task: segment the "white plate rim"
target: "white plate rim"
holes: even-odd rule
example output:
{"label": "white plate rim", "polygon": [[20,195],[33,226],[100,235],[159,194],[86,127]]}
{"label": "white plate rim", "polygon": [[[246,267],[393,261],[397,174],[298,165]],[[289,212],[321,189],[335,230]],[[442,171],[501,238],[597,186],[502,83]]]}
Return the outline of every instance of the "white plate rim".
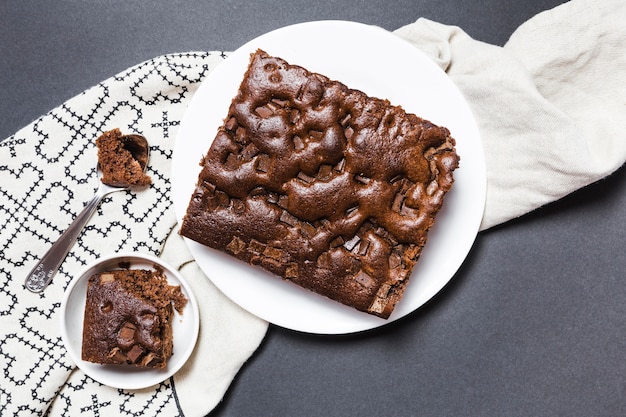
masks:
{"label": "white plate rim", "polygon": [[[338,37],[349,32],[352,39],[365,45],[359,45],[402,63],[417,65],[416,70],[425,71],[446,89],[447,98],[452,98],[454,111],[460,112],[455,117],[465,129],[462,136],[438,115],[429,115],[427,111],[412,111],[416,104],[390,98],[391,104],[400,104],[408,111],[450,128],[457,141],[457,148],[461,157],[461,166],[455,173],[455,184],[446,197],[446,201],[412,276],[405,295],[390,318],[385,320],[351,309],[283,281],[256,267],[252,267],[223,254],[185,238],[188,247],[202,270],[224,294],[247,311],[278,326],[301,332],[319,334],[344,334],[373,329],[388,324],[414,311],[436,295],[450,280],[464,261],[474,243],[483,215],[486,193],[486,174],[484,156],[479,131],[470,109],[462,94],[445,73],[428,57],[408,42],[379,27],[353,22],[337,20],[325,20],[295,24],[272,31],[250,41],[232,53],[207,76],[194,95],[181,122],[174,147],[172,166],[172,197],[179,225],[182,220],[200,168],[196,163],[207,150],[219,125],[225,116],[230,100],[236,92],[248,62],[249,54],[259,47],[290,62],[339,80],[350,87],[360,89],[371,95],[389,97],[368,91],[367,82],[359,84],[334,76],[332,71],[319,69],[321,60],[305,59],[303,49],[325,56],[333,46],[327,39],[332,36]],[[411,288],[417,286],[415,277],[433,251],[438,236],[446,226],[439,218],[451,216],[450,212],[458,209],[460,205],[464,206],[465,220],[461,226],[462,232],[455,244],[458,248],[452,262],[446,262],[437,278],[437,284],[415,302],[411,302]],[[305,304],[304,308],[328,310],[333,320],[320,320],[316,317],[301,318],[298,311],[292,309],[255,301],[245,294],[246,281],[239,281],[241,274],[258,281],[271,280],[270,287],[280,287],[279,296],[299,298],[298,304]],[[205,138],[204,150],[197,154],[195,162],[188,159],[190,141],[199,137]],[[324,33],[326,38],[312,40],[305,38],[314,33]],[[216,268],[228,263],[227,274],[216,273]],[[402,52],[395,58],[381,49]],[[203,111],[218,113],[206,119]],[[467,201],[449,202],[463,198]]]}
{"label": "white plate rim", "polygon": [[[130,390],[142,389],[158,384],[174,375],[187,361],[193,352],[199,335],[200,317],[198,304],[191,287],[178,271],[166,262],[155,256],[136,252],[119,252],[100,257],[82,268],[74,277],[65,291],[60,309],[61,333],[63,342],[71,359],[86,375],[103,384],[114,388]],[[131,269],[143,268],[154,269],[153,264],[162,267],[170,285],[179,285],[188,302],[181,314],[175,311],[173,323],[174,341],[174,350],[165,369],[151,369],[120,365],[100,365],[81,360],[81,346],[86,294],[86,283],[93,273],[109,269],[119,269],[119,262],[131,262]],[[71,317],[71,312],[81,313]],[[84,291],[79,291],[79,286]]]}

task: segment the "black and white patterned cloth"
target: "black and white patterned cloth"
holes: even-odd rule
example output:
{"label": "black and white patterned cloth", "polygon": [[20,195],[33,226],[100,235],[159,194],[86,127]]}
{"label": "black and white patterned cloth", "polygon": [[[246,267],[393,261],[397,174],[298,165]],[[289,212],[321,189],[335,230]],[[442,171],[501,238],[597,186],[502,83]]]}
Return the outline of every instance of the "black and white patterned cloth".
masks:
{"label": "black and white patterned cloth", "polygon": [[[175,216],[168,194],[173,141],[186,105],[201,81],[225,58],[223,52],[171,54],[142,63],[88,90],[45,115],[0,144],[0,279],[0,416],[61,415],[205,415],[218,403],[238,370],[259,345],[268,325],[230,302],[201,273],[177,233]],[[484,144],[487,169],[487,200],[481,230],[521,215],[619,170],[626,160],[624,104],[626,100],[626,56],[623,52],[623,41],[626,37],[626,2],[575,0],[535,16],[520,27],[503,48],[475,41],[460,29],[422,19],[395,32],[429,55],[461,89],[476,118]],[[116,390],[96,383],[74,368],[60,339],[58,307],[72,274],[101,254],[122,250],[139,251],[159,255],[186,275],[201,306],[201,335],[193,357],[174,377],[154,387],[137,391]],[[144,134],[151,143],[151,158],[148,172],[155,182],[147,191],[115,193],[106,198],[67,257],[52,285],[41,294],[28,293],[21,284],[32,266],[66,228],[96,190],[94,137],[113,127]]]}
{"label": "black and white patterned cloth", "polygon": [[[226,57],[224,53],[210,52],[166,55],[137,65],[80,94],[0,143],[1,217],[4,225],[0,233],[0,392],[0,416],[61,415],[205,415],[219,402],[239,368],[258,346],[267,330],[267,323],[247,313],[221,295],[198,269],[178,233],[170,196],[170,166],[176,131],[189,100],[204,77]],[[65,289],[76,272],[99,256],[120,251],[136,251],[160,256],[186,276],[200,304],[201,318],[201,336],[193,356],[179,373],[155,387],[136,391],[124,391],[102,386],[77,369],[68,356],[61,340],[58,310]],[[154,182],[148,189],[137,192],[117,192],[106,197],[83,231],[48,288],[40,294],[33,294],[22,287],[26,274],[77,215],[94,193],[98,183],[95,173],[97,154],[95,139],[102,132],[116,127],[125,132],[137,132],[149,138],[151,151],[148,172]]]}

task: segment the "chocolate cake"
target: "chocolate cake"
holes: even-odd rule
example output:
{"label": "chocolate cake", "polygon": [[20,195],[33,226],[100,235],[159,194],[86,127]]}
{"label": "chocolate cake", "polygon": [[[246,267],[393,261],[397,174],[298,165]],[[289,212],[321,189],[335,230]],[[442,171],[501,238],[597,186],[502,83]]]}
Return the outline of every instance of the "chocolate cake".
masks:
{"label": "chocolate cake", "polygon": [[201,160],[202,169],[179,231],[184,236],[269,271],[298,285],[365,312],[387,319],[401,298],[434,220],[453,181],[453,173],[459,162],[454,140],[447,129],[411,114],[385,100],[370,96],[259,50],[252,54],[248,69],[208,152]]}
{"label": "chocolate cake", "polygon": [[145,186],[151,184],[151,178],[143,172],[148,160],[148,149],[144,147],[144,143],[137,140],[137,135],[123,135],[118,128],[105,132],[95,140],[98,150],[98,162],[103,175],[101,181],[105,184],[118,187],[139,186]]}
{"label": "chocolate cake", "polygon": [[87,290],[82,342],[82,360],[102,364],[127,364],[143,367],[164,368],[173,352],[173,339],[172,322],[174,315],[174,308],[181,313],[187,301],[179,286],[168,285],[166,277],[161,270],[124,269],[107,271],[95,274],[89,278]]}

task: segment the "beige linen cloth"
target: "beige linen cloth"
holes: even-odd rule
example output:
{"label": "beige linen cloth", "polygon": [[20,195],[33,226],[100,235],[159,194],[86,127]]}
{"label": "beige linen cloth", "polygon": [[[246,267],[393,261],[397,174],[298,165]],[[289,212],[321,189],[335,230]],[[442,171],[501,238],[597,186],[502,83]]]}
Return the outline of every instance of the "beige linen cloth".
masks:
{"label": "beige linen cloth", "polygon": [[[186,106],[199,84],[226,56],[221,52],[170,54],[134,66],[69,100],[0,143],[0,217],[4,226],[0,233],[0,415],[77,415],[86,411],[103,415],[206,415],[219,403],[235,375],[263,340],[268,324],[244,311],[224,297],[198,269],[180,237],[168,192],[173,142]],[[626,159],[626,57],[623,46],[626,40],[626,1],[573,1],[540,14],[522,25],[503,48],[476,41],[458,28],[421,19],[394,32],[426,53],[445,70],[464,94],[476,118],[484,144],[488,181],[486,207],[481,229],[485,229],[521,215],[609,175],[623,165]],[[74,273],[98,256],[125,249],[156,254],[181,271],[193,288],[202,312],[199,342],[191,359],[175,376],[155,386],[133,392],[101,386],[78,370],[68,357],[60,337],[58,312],[63,293]],[[95,136],[113,126],[147,135],[152,146],[149,173],[155,182],[147,191],[115,193],[106,198],[69,254],[50,287],[41,296],[28,292],[21,286],[27,273],[93,194],[95,187]]]}

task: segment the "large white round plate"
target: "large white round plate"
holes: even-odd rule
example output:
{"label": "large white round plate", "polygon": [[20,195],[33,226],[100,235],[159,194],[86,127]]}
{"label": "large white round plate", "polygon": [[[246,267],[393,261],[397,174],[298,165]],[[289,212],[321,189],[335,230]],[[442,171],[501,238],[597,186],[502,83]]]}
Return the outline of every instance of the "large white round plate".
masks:
{"label": "large white round plate", "polygon": [[[161,260],[151,255],[135,253],[117,253],[99,259],[83,268],[70,283],[64,295],[61,307],[61,328],[62,338],[71,358],[83,372],[102,384],[116,388],[133,390],[145,388],[159,383],[170,377],[181,368],[193,352],[199,332],[199,312],[196,300],[188,284],[176,270]],[[82,336],[88,279],[94,274],[107,270],[120,269],[120,265],[128,265],[132,269],[155,269],[157,265],[162,268],[170,285],[179,285],[188,302],[181,315],[176,311],[172,322],[174,350],[164,369],[153,369],[122,365],[102,365],[81,360]]]}
{"label": "large white round plate", "polygon": [[342,82],[369,95],[384,98],[412,113],[449,128],[456,140],[462,166],[455,172],[455,183],[444,204],[421,257],[415,268],[404,296],[389,319],[385,320],[352,309],[298,287],[277,277],[187,239],[187,244],[202,270],[223,293],[248,311],[276,325],[299,331],[320,334],[342,334],[372,329],[401,318],[421,306],[443,288],[463,262],[475,240],[484,210],[486,179],[483,150],[478,130],[470,110],[462,95],[445,73],[415,47],[389,32],[377,27],[345,21],[319,21],[293,25],[267,33],[242,46],[209,74],[193,97],[182,121],[174,148],[172,172],[172,196],[178,220],[182,220],[196,183],[201,156],[206,153],[236,94],[252,53],[258,48],[288,61]]}

